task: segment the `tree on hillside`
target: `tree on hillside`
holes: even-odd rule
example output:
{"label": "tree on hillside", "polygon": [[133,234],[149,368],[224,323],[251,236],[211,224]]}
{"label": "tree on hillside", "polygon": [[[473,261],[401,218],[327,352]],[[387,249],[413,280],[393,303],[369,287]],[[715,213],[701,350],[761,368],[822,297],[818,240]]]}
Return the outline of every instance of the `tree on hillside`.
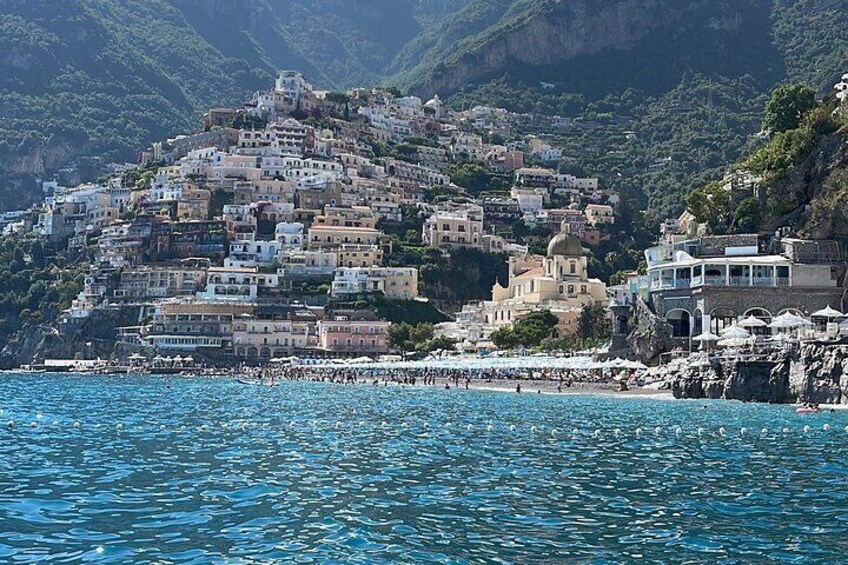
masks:
{"label": "tree on hillside", "polygon": [[717,182],[712,182],[689,193],[686,197],[687,210],[694,215],[698,222],[709,224],[713,228],[727,222],[728,217],[730,210],[730,194]]}
{"label": "tree on hillside", "polygon": [[498,174],[489,170],[479,163],[461,163],[454,166],[450,169],[449,174],[452,182],[457,185],[466,189],[473,194],[477,194],[484,191],[489,190],[497,191],[505,189],[511,180],[508,176]]}
{"label": "tree on hillside", "polygon": [[763,128],[775,133],[779,133],[797,128],[805,114],[816,106],[815,91],[807,85],[801,84],[782,85],[773,91],[769,100],[766,105],[763,123]]}
{"label": "tree on hillside", "polygon": [[403,322],[398,324],[393,324],[388,328],[388,333],[390,345],[405,352],[415,351],[419,346],[433,340],[434,336],[434,329],[433,324],[429,323],[409,324],[411,323]]}
{"label": "tree on hillside", "polygon": [[578,337],[585,341],[596,340],[603,340],[609,338],[611,332],[610,321],[608,317],[606,308],[601,305],[585,305],[581,311],[578,321],[578,326],[577,333]]}
{"label": "tree on hillside", "polygon": [[491,336],[493,343],[501,349],[509,349],[517,347],[531,348],[540,345],[545,339],[550,337],[558,321],[557,317],[548,310],[543,310],[530,313],[516,321],[512,326],[504,327],[494,331]]}

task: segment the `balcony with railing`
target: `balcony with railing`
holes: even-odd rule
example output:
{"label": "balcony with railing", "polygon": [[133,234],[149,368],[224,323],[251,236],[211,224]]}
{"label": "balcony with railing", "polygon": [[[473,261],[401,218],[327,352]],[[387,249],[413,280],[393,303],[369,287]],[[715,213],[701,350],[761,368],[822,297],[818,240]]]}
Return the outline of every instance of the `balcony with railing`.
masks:
{"label": "balcony with railing", "polygon": [[689,279],[680,279],[674,280],[665,278],[651,281],[649,290],[656,291],[693,288],[705,286],[757,287],[761,288],[768,287],[787,287],[791,285],[789,277],[761,277],[733,276],[729,277],[722,275],[708,275],[706,276],[699,276]]}

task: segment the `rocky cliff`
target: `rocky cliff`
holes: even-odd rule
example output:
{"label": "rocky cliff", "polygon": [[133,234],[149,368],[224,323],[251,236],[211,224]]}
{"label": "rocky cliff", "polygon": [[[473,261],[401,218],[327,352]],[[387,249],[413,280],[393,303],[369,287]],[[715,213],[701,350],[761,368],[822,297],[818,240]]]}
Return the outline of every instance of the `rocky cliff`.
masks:
{"label": "rocky cliff", "polygon": [[118,311],[96,311],[89,318],[70,321],[56,326],[30,325],[15,334],[0,351],[0,368],[7,369],[26,364],[38,363],[50,358],[65,359],[109,359],[113,355],[118,327],[137,323],[137,308]]}
{"label": "rocky cliff", "polygon": [[651,92],[661,90],[677,83],[683,73],[702,72],[732,76],[750,75],[767,80],[778,79],[780,54],[773,44],[772,25],[775,6],[766,0],[747,0],[738,2],[698,0],[535,0],[526,2],[513,2],[496,23],[482,30],[475,29],[474,19],[467,35],[454,41],[449,52],[422,54],[423,63],[400,76],[402,84],[415,86],[419,92],[437,91],[448,93],[507,74],[528,84],[549,81],[570,92],[581,92],[588,96],[603,97],[612,91],[634,88]]}
{"label": "rocky cliff", "polygon": [[708,363],[697,363],[687,362],[673,367],[670,379],[675,398],[698,399],[724,399],[751,402],[786,403],[796,401],[797,395],[790,385],[789,376],[789,363],[782,359],[775,360],[753,361],[730,360],[722,362],[714,360]]}
{"label": "rocky cliff", "polygon": [[848,404],[848,344],[806,344],[797,353],[756,360],[731,359],[722,361],[714,359],[709,362],[694,362],[690,360],[669,366],[668,375],[675,398],[699,399],[704,398],[776,403],[807,402],[826,404]]}
{"label": "rocky cliff", "polygon": [[665,0],[618,0],[601,7],[595,2],[581,0],[574,2],[537,2],[532,9],[504,20],[473,40],[466,42],[462,51],[447,59],[442,67],[437,68],[419,89],[425,91],[451,92],[487,76],[519,65],[549,65],[563,62],[582,55],[591,55],[607,49],[626,49],[655,30],[680,18],[683,11]]}

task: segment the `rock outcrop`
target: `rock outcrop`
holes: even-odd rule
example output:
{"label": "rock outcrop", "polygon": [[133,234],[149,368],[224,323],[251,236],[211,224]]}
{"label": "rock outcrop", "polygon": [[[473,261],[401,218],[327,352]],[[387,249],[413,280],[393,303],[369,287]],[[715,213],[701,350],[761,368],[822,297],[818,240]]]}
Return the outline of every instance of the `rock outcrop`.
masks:
{"label": "rock outcrop", "polygon": [[579,0],[575,2],[561,2],[555,1],[539,2],[519,18],[503,21],[488,31],[484,38],[475,42],[446,63],[446,72],[433,73],[426,84],[417,89],[422,92],[452,92],[490,74],[515,65],[549,65],[611,49],[626,49],[656,30],[679,19],[684,12],[679,3],[656,0],[618,0],[605,3],[602,8],[595,3]]}
{"label": "rock outcrop", "polygon": [[95,311],[90,318],[69,321],[56,327],[40,325],[27,326],[13,336],[0,351],[0,368],[13,368],[21,365],[37,363],[49,358],[68,359],[108,359],[113,356],[118,327],[131,325],[137,322],[137,311],[131,309],[126,311]]}
{"label": "rock outcrop", "polygon": [[823,404],[848,404],[848,344],[806,344],[795,354],[752,360],[713,360],[701,363],[688,361],[673,363],[667,369],[667,377],[676,398],[698,399],[703,398],[775,403],[808,402]]}
{"label": "rock outcrop", "polygon": [[789,383],[789,364],[785,359],[753,361],[714,359],[706,363],[694,363],[688,362],[671,365],[668,372],[675,398],[702,399],[724,399],[751,402],[785,403],[794,401],[795,397]]}
{"label": "rock outcrop", "polygon": [[654,359],[662,353],[671,350],[671,328],[666,322],[654,314],[651,310],[640,298],[634,306],[633,321],[633,329],[626,339],[627,344],[633,354],[642,359]]}
{"label": "rock outcrop", "polygon": [[848,404],[848,345],[809,344],[802,347],[791,370],[791,386],[801,401],[825,404]]}

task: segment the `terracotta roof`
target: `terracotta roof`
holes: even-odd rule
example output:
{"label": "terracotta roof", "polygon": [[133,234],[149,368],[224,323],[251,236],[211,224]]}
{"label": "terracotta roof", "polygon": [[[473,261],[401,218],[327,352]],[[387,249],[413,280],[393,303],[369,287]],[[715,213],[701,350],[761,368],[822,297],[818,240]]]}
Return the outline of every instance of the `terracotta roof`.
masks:
{"label": "terracotta roof", "polygon": [[529,270],[521,274],[514,277],[516,279],[526,279],[541,276],[544,274],[544,269],[541,267],[537,267]]}

